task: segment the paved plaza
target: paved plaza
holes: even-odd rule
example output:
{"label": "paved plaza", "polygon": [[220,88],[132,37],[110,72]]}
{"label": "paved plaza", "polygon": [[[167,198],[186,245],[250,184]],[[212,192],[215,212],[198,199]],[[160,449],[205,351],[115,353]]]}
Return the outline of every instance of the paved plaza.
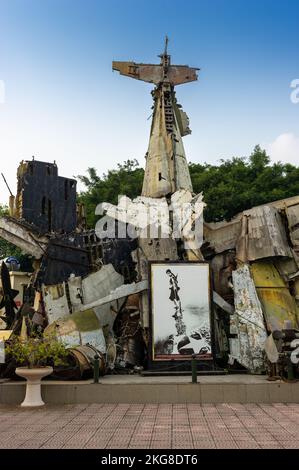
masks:
{"label": "paved plaza", "polygon": [[235,448],[247,449],[262,448],[299,448],[299,404],[289,404],[278,403],[274,404],[127,404],[103,404],[49,405],[36,409],[23,409],[16,406],[0,405],[0,449],[14,448],[43,449],[79,448],[96,449],[119,448],[188,449]]}

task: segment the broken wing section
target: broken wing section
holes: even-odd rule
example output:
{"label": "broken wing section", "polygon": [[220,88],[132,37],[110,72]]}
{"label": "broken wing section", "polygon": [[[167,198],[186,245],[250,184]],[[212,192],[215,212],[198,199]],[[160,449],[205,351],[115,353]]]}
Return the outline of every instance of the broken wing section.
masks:
{"label": "broken wing section", "polygon": [[160,65],[152,64],[138,64],[133,62],[112,61],[112,70],[117,71],[122,75],[127,76],[135,79],[147,82],[156,84],[160,83],[163,79],[163,70]]}
{"label": "broken wing section", "polygon": [[171,84],[173,85],[177,85],[195,81],[198,79],[197,72],[200,68],[192,68],[188,66],[182,65],[173,65],[169,67],[168,72],[168,78]]}
{"label": "broken wing section", "polygon": [[164,70],[162,66],[157,64],[139,64],[132,62],[112,61],[112,69],[119,72],[122,75],[157,85],[165,80],[171,83],[173,86],[197,80],[197,72],[198,68],[193,68],[186,66],[176,66],[178,65],[169,66],[167,70],[167,79],[164,75]]}

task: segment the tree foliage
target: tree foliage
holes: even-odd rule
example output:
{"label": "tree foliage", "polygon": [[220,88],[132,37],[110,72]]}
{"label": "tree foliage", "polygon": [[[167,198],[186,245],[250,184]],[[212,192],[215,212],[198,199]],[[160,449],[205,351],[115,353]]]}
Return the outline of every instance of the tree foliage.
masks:
{"label": "tree foliage", "polygon": [[[0,238],[0,259],[2,259],[8,256],[14,256],[18,258],[21,253],[19,249],[14,245],[8,242],[2,238]],[[8,210],[7,206],[4,205],[0,205],[0,217],[5,216],[3,215],[8,215]]]}
{"label": "tree foliage", "polygon": [[135,198],[136,196],[140,195],[142,186],[144,171],[139,165],[137,160],[127,160],[122,164],[118,164],[117,169],[110,170],[101,177],[98,176],[95,168],[88,168],[86,176],[79,175],[77,178],[86,185],[87,191],[81,193],[78,199],[85,204],[87,215],[87,222],[90,227],[94,227],[97,217],[95,214],[95,209],[98,204],[102,202],[109,202],[117,205],[119,195],[126,195],[131,198]]}
{"label": "tree foliage", "polygon": [[[253,152],[248,158],[240,157],[235,157],[231,159],[221,160],[219,165],[192,163],[189,166],[193,187],[195,193],[203,192],[204,200],[207,204],[205,211],[205,221],[229,220],[237,213],[257,205],[293,196],[299,195],[299,168],[293,165],[278,162],[272,164],[268,155],[257,145]],[[94,168],[89,168],[86,176],[77,176],[85,185],[87,190],[80,193],[79,200],[85,204],[87,212],[87,219],[90,227],[94,227],[97,217],[94,213],[97,205],[104,201],[117,204],[119,195],[126,195],[131,198],[137,197],[141,193],[144,171],[138,164],[137,160],[128,160],[123,164],[119,164],[117,168],[100,177]]]}
{"label": "tree foliage", "polygon": [[271,164],[270,160],[265,151],[260,148],[260,146],[256,146],[252,154],[247,158],[236,157],[229,160],[221,160],[220,165],[196,164],[190,164],[190,170],[194,191],[197,192],[203,191],[204,199],[207,204],[205,211],[205,220],[208,221],[230,220],[233,216],[242,211],[258,205],[293,196],[299,195],[299,168],[292,165],[278,162]]}

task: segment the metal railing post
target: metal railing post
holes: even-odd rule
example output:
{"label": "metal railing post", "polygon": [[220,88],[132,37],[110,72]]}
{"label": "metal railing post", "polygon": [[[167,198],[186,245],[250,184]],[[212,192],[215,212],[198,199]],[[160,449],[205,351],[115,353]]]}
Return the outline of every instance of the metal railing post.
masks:
{"label": "metal railing post", "polygon": [[196,356],[194,353],[192,356],[191,362],[192,378],[192,383],[197,383],[197,365]]}
{"label": "metal railing post", "polygon": [[100,358],[98,354],[97,353],[94,357],[94,383],[99,383],[99,371],[100,365],[99,360]]}

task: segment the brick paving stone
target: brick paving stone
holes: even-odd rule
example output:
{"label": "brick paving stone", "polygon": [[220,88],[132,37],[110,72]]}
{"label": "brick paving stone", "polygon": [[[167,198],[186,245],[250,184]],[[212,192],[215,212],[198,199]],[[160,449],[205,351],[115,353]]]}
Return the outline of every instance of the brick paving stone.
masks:
{"label": "brick paving stone", "polygon": [[124,448],[178,449],[233,448],[247,449],[262,448],[299,448],[299,405],[279,403],[271,404],[224,404],[112,404],[48,405],[41,409],[24,410],[19,407],[0,405],[0,448],[46,449],[65,448],[73,449],[78,448],[113,449]]}
{"label": "brick paving stone", "polygon": [[248,443],[241,441],[236,441],[236,443],[239,449],[260,449],[260,447],[256,442],[252,442]]}
{"label": "brick paving stone", "polygon": [[215,441],[216,448],[219,449],[229,449],[238,448],[237,443],[233,441]]}
{"label": "brick paving stone", "polygon": [[290,441],[281,443],[281,448],[290,449],[292,448],[299,449],[299,440],[295,441]]}

